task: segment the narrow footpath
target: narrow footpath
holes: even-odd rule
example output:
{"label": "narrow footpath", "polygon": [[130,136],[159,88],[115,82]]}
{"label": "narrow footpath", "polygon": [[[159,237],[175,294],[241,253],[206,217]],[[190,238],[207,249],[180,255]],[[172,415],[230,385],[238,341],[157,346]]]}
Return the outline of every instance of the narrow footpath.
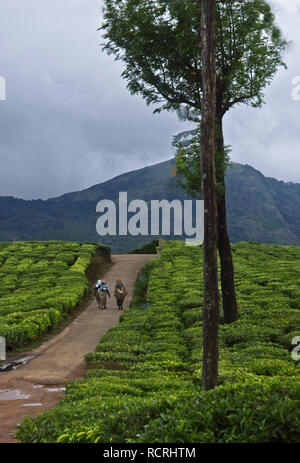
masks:
{"label": "narrow footpath", "polygon": [[105,275],[111,294],[111,299],[108,298],[107,310],[99,310],[96,300],[94,299],[87,308],[60,333],[36,349],[21,355],[26,359],[30,359],[27,363],[14,371],[0,373],[0,443],[10,443],[17,442],[14,434],[16,425],[21,422],[25,415],[32,417],[53,407],[63,398],[66,382],[78,379],[83,376],[85,369],[84,355],[95,350],[101,337],[112,327],[119,323],[119,318],[122,313],[117,307],[113,292],[116,280],[121,279],[129,292],[124,304],[125,311],[128,307],[132,298],[135,283],[138,273],[147,262],[156,257],[152,255],[112,255],[113,265]]}

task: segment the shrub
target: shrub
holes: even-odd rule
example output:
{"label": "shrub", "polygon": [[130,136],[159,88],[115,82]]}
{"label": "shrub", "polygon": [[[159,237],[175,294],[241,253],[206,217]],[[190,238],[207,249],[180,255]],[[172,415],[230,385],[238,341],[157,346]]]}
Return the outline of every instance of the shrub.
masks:
{"label": "shrub", "polygon": [[57,324],[59,320],[82,301],[90,286],[86,277],[85,272],[90,264],[93,256],[97,253],[107,253],[110,249],[92,244],[86,244],[55,241],[51,242],[19,242],[3,245],[0,250],[0,335],[5,337],[9,349],[14,349],[34,340],[46,331]]}
{"label": "shrub", "polygon": [[178,242],[166,242],[159,259],[155,259],[138,278],[131,308],[122,315],[120,324],[111,330],[101,339],[96,351],[87,356],[90,369],[83,379],[68,385],[65,399],[54,409],[33,419],[23,420],[18,435],[22,442],[144,442],[171,443],[274,442],[300,442],[300,364],[291,360],[291,337],[300,334],[298,311],[299,297],[298,292],[300,261],[300,248],[274,246],[250,243],[239,243],[232,246],[235,265],[239,314],[239,320],[230,325],[220,324],[220,350],[218,386],[213,391],[201,392],[203,342],[201,310],[203,293],[202,280],[202,248],[189,248]]}

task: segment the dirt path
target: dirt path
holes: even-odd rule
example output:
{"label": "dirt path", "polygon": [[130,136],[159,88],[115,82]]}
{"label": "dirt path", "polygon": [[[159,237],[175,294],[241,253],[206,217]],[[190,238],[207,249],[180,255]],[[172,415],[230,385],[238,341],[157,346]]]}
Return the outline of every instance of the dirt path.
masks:
{"label": "dirt path", "polygon": [[84,355],[95,350],[100,338],[112,327],[118,324],[121,312],[116,307],[115,299],[112,294],[116,279],[120,278],[124,283],[128,291],[128,296],[125,301],[124,307],[125,311],[129,306],[138,272],[145,264],[155,256],[151,255],[112,255],[114,264],[105,276],[112,296],[107,305],[108,310],[104,311],[99,310],[95,300],[66,328],[62,332],[51,339],[38,348],[21,356],[34,356],[27,364],[14,371],[0,373],[0,443],[16,442],[14,435],[16,425],[21,422],[24,415],[35,416],[38,412],[43,412],[55,406],[64,395],[64,387],[67,382],[81,377],[85,369]]}

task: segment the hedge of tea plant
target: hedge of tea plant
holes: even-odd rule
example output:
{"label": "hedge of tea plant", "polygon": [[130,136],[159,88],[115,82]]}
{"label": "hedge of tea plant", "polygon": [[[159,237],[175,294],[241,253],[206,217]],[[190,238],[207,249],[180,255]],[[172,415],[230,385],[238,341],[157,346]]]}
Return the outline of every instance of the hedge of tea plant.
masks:
{"label": "hedge of tea plant", "polygon": [[5,338],[8,349],[14,349],[34,340],[58,323],[73,308],[82,302],[89,289],[89,283],[85,275],[86,270],[90,264],[93,256],[97,251],[97,245],[71,242],[51,241],[47,242],[17,242],[0,244],[0,335]]}
{"label": "hedge of tea plant", "polygon": [[202,250],[185,246],[182,242],[168,242],[163,249],[160,258],[153,260],[139,277],[131,307],[121,318],[120,325],[110,330],[101,340],[96,351],[87,356],[90,369],[82,380],[68,384],[65,397],[56,408],[33,419],[24,419],[17,436],[24,442],[93,442],[113,443],[138,442],[188,443],[203,442],[300,442],[300,363],[291,359],[291,339],[300,333],[300,248],[241,243],[233,245],[233,250],[240,317],[238,321],[230,325],[225,325],[221,316],[219,340],[220,344],[219,385],[210,392],[201,392],[202,326]]}

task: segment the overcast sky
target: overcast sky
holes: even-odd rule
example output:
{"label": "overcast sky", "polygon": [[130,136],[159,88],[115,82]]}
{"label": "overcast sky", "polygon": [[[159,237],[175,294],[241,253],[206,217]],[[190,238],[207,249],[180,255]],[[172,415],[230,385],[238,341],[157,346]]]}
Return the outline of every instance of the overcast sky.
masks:
{"label": "overcast sky", "polygon": [[[102,38],[97,29],[101,24],[101,0],[0,0],[0,75],[7,80],[7,100],[0,102],[0,196],[8,195],[28,199],[46,198],[85,188],[113,177],[121,173],[153,164],[172,157],[171,141],[174,134],[190,127],[186,123],[178,122],[174,114],[152,115],[152,107],[147,107],[141,97],[131,96],[126,89],[126,83],[120,78],[121,65],[101,51]],[[250,164],[266,175],[286,181],[300,182],[300,102],[292,99],[292,78],[300,75],[300,0],[276,0],[277,18],[286,38],[294,42],[284,57],[289,69],[280,71],[266,92],[266,105],[260,110],[240,106],[226,115],[225,130],[226,143],[232,145],[232,159],[237,162]]]}

